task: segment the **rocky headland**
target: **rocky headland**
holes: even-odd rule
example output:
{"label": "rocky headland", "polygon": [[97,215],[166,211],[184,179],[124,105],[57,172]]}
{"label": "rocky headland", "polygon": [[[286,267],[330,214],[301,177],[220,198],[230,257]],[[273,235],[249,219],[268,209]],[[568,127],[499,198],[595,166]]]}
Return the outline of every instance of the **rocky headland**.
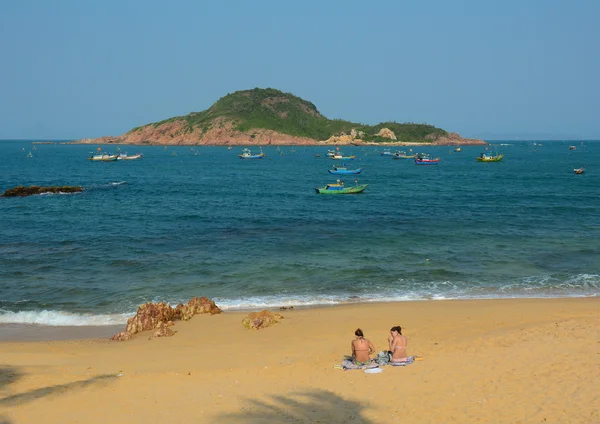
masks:
{"label": "rocky headland", "polygon": [[464,138],[457,134],[426,124],[385,122],[372,126],[340,120],[331,120],[323,116],[312,103],[288,93],[273,89],[255,89],[228,94],[203,112],[193,112],[186,116],[176,117],[134,128],[121,136],[106,136],[94,139],[84,139],[73,142],[79,144],[176,145],[182,146],[211,145],[219,146],[226,145],[370,145],[477,145],[488,144],[482,140]]}

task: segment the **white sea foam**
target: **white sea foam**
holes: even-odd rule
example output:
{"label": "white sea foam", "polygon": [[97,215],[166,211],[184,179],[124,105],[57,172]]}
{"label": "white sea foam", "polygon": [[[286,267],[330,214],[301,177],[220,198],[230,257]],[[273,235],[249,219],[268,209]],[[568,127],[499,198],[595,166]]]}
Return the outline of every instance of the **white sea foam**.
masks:
{"label": "white sea foam", "polygon": [[7,323],[24,324],[34,324],[54,326],[98,326],[117,325],[126,323],[127,319],[135,313],[125,314],[101,314],[97,315],[89,314],[77,314],[59,311],[47,310],[41,311],[0,312],[0,323],[9,324]]}

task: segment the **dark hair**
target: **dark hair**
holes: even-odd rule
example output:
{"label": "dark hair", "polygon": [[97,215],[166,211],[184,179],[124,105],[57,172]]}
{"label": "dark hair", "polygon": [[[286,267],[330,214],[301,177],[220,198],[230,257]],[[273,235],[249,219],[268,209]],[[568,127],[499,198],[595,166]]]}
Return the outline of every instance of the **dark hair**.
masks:
{"label": "dark hair", "polygon": [[392,327],[390,331],[397,331],[401,336],[402,332],[402,328],[399,326],[396,326]]}
{"label": "dark hair", "polygon": [[359,328],[355,331],[355,335],[359,337],[364,337],[363,331]]}

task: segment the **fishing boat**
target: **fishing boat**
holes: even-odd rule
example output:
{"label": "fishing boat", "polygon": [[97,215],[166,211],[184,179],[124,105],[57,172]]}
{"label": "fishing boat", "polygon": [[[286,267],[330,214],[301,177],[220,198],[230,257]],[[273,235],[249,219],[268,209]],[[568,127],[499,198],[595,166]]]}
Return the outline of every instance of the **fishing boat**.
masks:
{"label": "fishing boat", "polygon": [[476,158],[478,162],[497,162],[501,161],[504,156],[503,154],[491,155],[489,155],[485,153],[481,153],[479,157]]}
{"label": "fishing boat", "polygon": [[129,155],[126,153],[122,153],[117,156],[117,160],[136,160],[142,158],[142,154]]}
{"label": "fishing boat", "polygon": [[258,154],[253,154],[248,148],[244,148],[241,154],[237,156],[241,159],[262,159],[265,155],[266,154],[262,152],[262,148],[261,147],[261,152]]}
{"label": "fishing boat", "polygon": [[343,181],[337,180],[337,182],[332,184],[328,184],[324,187],[318,187],[315,189],[318,194],[357,194],[363,192],[367,188],[368,184],[361,184],[359,185],[357,180],[355,180],[355,186],[345,186]]}
{"label": "fishing boat", "polygon": [[461,147],[456,147],[454,150],[454,152],[461,152]]}
{"label": "fishing boat", "polygon": [[411,154],[409,155],[405,153],[407,152],[401,151],[396,151],[392,156],[392,158],[396,160],[399,159],[412,159],[417,157],[417,154]]}
{"label": "fishing boat", "polygon": [[421,158],[417,157],[414,159],[416,165],[438,165],[440,158]]}
{"label": "fishing boat", "polygon": [[331,169],[327,171],[331,174],[345,175],[350,174],[359,174],[362,172],[363,168],[353,169],[347,169],[346,165],[345,164],[341,166],[337,165],[334,165],[332,169]]}
{"label": "fishing boat", "polygon": [[99,154],[93,155],[88,158],[88,160],[93,161],[98,161],[107,162],[116,161],[118,157],[118,155],[110,155],[105,153],[103,154]]}
{"label": "fishing boat", "polygon": [[354,160],[356,156],[355,155],[349,156],[344,156],[343,154],[339,153],[338,153],[333,156],[330,156],[331,159],[338,160]]}
{"label": "fishing boat", "polygon": [[392,154],[391,149],[387,148],[380,152],[380,155],[385,156],[391,156]]}
{"label": "fishing boat", "polygon": [[573,168],[574,173],[577,174],[583,174],[585,172],[586,166],[585,164],[582,168]]}
{"label": "fishing boat", "polygon": [[327,157],[332,157],[336,155],[336,151],[334,150],[328,150],[327,153]]}
{"label": "fishing boat", "polygon": [[429,154],[425,153],[419,153],[415,158],[415,164],[418,165],[437,165],[440,160],[439,156],[438,158],[431,158]]}
{"label": "fishing boat", "polygon": [[576,150],[576,146],[572,145],[570,145],[569,148],[569,150]]}

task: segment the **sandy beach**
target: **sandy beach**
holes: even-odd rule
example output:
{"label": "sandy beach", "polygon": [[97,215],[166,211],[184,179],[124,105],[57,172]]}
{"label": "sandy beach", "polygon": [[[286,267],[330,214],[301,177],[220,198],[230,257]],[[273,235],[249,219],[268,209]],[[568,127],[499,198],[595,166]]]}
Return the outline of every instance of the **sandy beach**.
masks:
{"label": "sandy beach", "polygon": [[[313,422],[326,423],[442,423],[600,423],[600,298],[573,298],[569,299],[535,299],[409,302],[347,305],[327,308],[283,311],[284,320],[273,327],[258,331],[245,330],[240,323],[245,314],[228,312],[216,316],[201,315],[175,325],[175,337],[154,339],[144,332],[125,342],[114,342],[104,339],[89,339],[54,341],[5,341],[0,343],[0,424],[41,423],[234,423],[238,422],[261,423]],[[381,374],[368,374],[360,370],[345,371],[334,368],[349,351],[354,330],[360,326],[378,350],[386,348],[389,327],[401,324],[409,341],[408,353],[424,359],[405,367],[384,367]]]}

